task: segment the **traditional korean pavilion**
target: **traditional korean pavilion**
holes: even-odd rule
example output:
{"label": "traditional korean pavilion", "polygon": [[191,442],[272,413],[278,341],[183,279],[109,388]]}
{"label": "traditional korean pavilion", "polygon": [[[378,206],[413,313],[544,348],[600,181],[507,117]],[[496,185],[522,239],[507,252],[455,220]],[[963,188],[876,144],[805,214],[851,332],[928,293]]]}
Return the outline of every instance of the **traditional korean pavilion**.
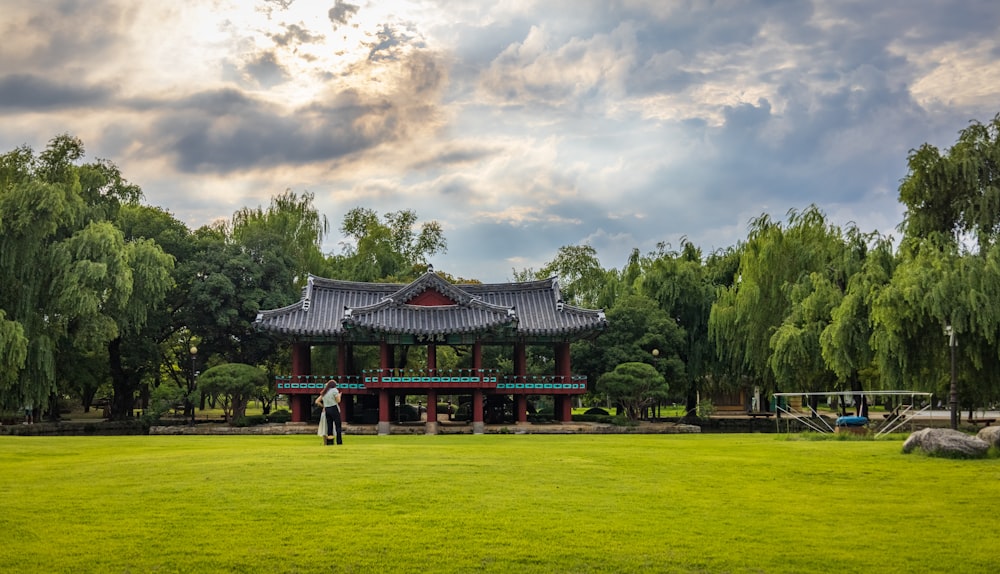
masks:
{"label": "traditional korean pavilion", "polygon": [[[471,420],[474,433],[485,431],[484,404],[501,400],[514,407],[516,423],[527,422],[529,396],[551,395],[556,421],[571,421],[572,396],[587,392],[587,378],[571,374],[570,342],[596,336],[608,325],[604,312],[563,304],[556,279],[502,284],[451,284],[431,270],[409,284],[363,283],[310,276],[300,301],[289,306],[259,313],[255,325],[291,343],[291,375],[276,378],[277,393],[291,396],[292,421],[304,422],[309,419],[312,403],[327,380],[335,378],[344,396],[341,412],[345,422],[358,422],[361,409],[377,417],[378,434],[389,434],[393,406],[400,395],[427,395],[427,433],[438,433],[438,397],[445,395],[471,395]],[[552,345],[554,360],[551,374],[531,376],[526,373],[526,348],[530,345]],[[438,346],[464,346],[471,351],[471,369],[437,369]],[[312,373],[311,349],[325,345],[337,346],[337,373]],[[397,368],[393,363],[399,345],[408,345],[426,350],[426,369]],[[497,345],[510,355],[513,373],[483,367],[483,346]],[[354,355],[359,346],[378,347],[379,367],[356,370]]]}

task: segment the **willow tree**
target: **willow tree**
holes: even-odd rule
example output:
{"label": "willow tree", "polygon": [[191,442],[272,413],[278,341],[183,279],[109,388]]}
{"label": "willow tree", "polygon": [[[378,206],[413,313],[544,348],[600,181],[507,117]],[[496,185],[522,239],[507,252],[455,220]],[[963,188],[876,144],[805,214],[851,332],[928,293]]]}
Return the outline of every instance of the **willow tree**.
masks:
{"label": "willow tree", "polygon": [[[908,156],[908,171],[899,188],[900,201],[906,206],[899,265],[891,286],[872,311],[879,329],[875,340],[881,363],[898,378],[915,385],[940,387],[940,380],[949,380],[949,400],[952,411],[952,426],[957,426],[958,378],[970,392],[997,387],[1000,374],[995,342],[1000,325],[996,299],[982,296],[992,276],[990,259],[1000,233],[1000,114],[988,123],[973,122],[959,133],[958,141],[944,153],[926,143]],[[957,365],[952,366],[950,342],[958,342]],[[952,367],[962,376],[949,376]],[[954,339],[945,335],[946,329],[953,333]]]}
{"label": "willow tree", "polygon": [[875,300],[890,281],[897,262],[890,237],[874,233],[865,236],[853,228],[848,233],[846,253],[861,267],[849,276],[847,284],[839,303],[830,311],[830,322],[823,330],[820,336],[821,351],[824,362],[835,375],[838,383],[856,391],[865,388],[885,388],[885,381],[875,363],[875,355],[872,345],[873,330],[871,309]]}
{"label": "willow tree", "polygon": [[233,215],[231,223],[231,234],[234,241],[240,244],[258,260],[263,262],[264,253],[277,246],[290,257],[297,272],[295,284],[299,287],[304,286],[308,272],[322,276],[326,271],[326,263],[321,250],[322,241],[329,231],[329,224],[326,216],[320,214],[313,204],[314,195],[307,192],[300,196],[289,189],[273,197],[268,208],[243,208]]}
{"label": "willow tree", "polygon": [[45,150],[36,156],[27,146],[0,156],[0,282],[0,347],[10,349],[0,353],[0,396],[5,406],[29,401],[37,406],[47,405],[56,392],[60,380],[74,376],[73,357],[102,352],[109,341],[145,322],[147,308],[162,300],[169,261],[151,242],[126,242],[120,230],[110,222],[123,204],[135,203],[142,195],[138,187],[128,183],[111,162],[78,163],[84,154],[82,141],[64,134],[53,139]]}
{"label": "willow tree", "polygon": [[[715,253],[705,262],[700,249],[683,237],[679,251],[668,249],[664,243],[649,255],[645,270],[636,281],[638,292],[656,301],[661,309],[683,329],[684,343],[676,350],[684,366],[684,380],[674,385],[675,390],[683,394],[686,405],[686,412],[693,413],[696,409],[699,391],[707,391],[711,385],[716,390],[724,388],[730,378],[720,376],[715,355],[708,333],[708,322],[717,291],[721,286],[731,285],[732,277],[713,273],[712,269],[723,260],[723,254]],[[717,277],[726,282],[721,284],[715,282]]]}
{"label": "willow tree", "polygon": [[747,241],[740,248],[737,278],[732,286],[720,289],[709,318],[709,334],[720,356],[734,370],[770,392],[777,389],[808,390],[807,379],[801,378],[802,372],[821,377],[814,369],[826,370],[817,362],[819,355],[819,334],[830,320],[822,315],[832,307],[831,295],[811,295],[817,288],[824,289],[835,283],[846,283],[843,265],[843,243],[839,228],[829,225],[824,214],[813,205],[801,212],[789,211],[787,227],[765,215],[752,222]]}

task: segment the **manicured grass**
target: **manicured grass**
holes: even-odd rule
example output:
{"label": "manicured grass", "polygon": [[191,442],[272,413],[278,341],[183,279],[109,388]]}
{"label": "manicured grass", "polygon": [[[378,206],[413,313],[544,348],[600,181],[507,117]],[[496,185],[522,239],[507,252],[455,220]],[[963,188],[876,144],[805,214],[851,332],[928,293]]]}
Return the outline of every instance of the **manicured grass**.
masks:
{"label": "manicured grass", "polygon": [[497,572],[993,572],[998,557],[991,535],[1000,524],[997,506],[1000,459],[961,461],[900,454],[900,441],[811,441],[772,435],[620,435],[348,436],[343,447],[322,447],[317,436],[0,437],[0,572]]}

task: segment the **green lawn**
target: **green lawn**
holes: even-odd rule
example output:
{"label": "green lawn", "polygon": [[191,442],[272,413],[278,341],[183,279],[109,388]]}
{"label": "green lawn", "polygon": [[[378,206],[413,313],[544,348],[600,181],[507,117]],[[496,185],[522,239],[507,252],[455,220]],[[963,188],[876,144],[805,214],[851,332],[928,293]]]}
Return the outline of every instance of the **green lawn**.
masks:
{"label": "green lawn", "polygon": [[990,533],[999,527],[1000,459],[961,461],[900,454],[900,441],[814,441],[759,435],[616,435],[348,436],[343,447],[323,447],[315,436],[268,436],[0,437],[0,572],[497,572],[984,572],[996,570],[997,552]]}

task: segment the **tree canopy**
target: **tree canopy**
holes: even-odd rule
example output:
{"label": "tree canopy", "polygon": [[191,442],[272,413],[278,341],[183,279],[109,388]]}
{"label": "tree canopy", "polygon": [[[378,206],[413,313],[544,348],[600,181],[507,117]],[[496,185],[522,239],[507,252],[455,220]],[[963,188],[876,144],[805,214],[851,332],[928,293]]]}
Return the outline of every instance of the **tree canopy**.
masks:
{"label": "tree canopy", "polygon": [[[971,409],[1000,399],[1000,114],[987,123],[970,122],[947,150],[924,144],[911,151],[898,194],[905,211],[899,238],[834,223],[815,205],[788,211],[783,221],[764,213],[750,222],[746,239],[732,247],[707,254],[683,236],[675,249],[663,241],[646,255],[634,248],[620,268],[603,268],[592,245],[563,245],[540,270],[514,271],[516,281],[556,277],[564,303],[605,310],[610,326],[597,340],[576,342],[570,347],[574,369],[588,376],[592,391],[608,394],[637,413],[645,401],[682,397],[691,409],[701,394],[757,387],[791,392],[893,387],[949,393],[951,353],[949,332],[954,333],[956,384],[962,405]],[[230,220],[192,230],[163,208],[141,204],[142,192],[109,160],[86,161],[82,141],[60,134],[39,154],[24,145],[0,156],[0,408],[50,404],[59,396],[74,396],[87,405],[97,392],[111,393],[114,417],[131,416],[134,399],[145,403],[154,387],[171,385],[156,396],[172,396],[191,382],[198,368],[236,362],[276,373],[288,360],[288,349],[252,327],[258,311],[296,302],[309,274],[359,281],[405,282],[418,277],[447,245],[442,226],[407,209],[382,214],[363,206],[345,212],[339,229],[346,239],[336,254],[321,251],[330,224],[310,193],[280,192],[266,206],[238,208]],[[541,346],[528,349],[529,369],[541,373],[550,367],[552,350]],[[503,370],[512,366],[502,350],[489,347],[484,358]],[[219,392],[212,376],[201,375],[198,393]],[[454,361],[468,360],[461,348],[454,350]],[[333,361],[317,351],[316,364]],[[397,361],[407,361],[404,346]]]}

